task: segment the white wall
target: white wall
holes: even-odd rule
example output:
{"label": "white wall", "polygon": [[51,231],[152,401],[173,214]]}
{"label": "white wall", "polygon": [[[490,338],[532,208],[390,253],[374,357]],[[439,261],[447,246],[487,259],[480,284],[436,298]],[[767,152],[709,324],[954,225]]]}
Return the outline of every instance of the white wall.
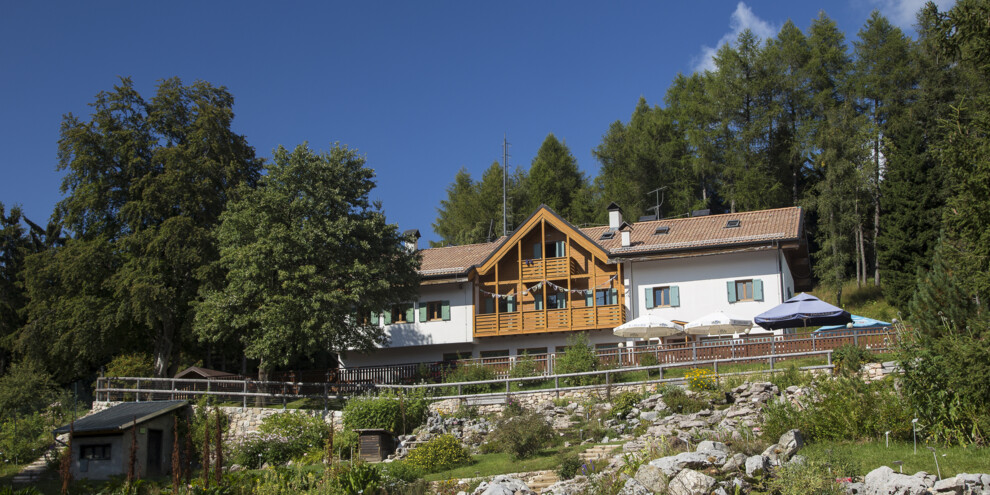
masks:
{"label": "white wall", "polygon": [[[685,258],[626,263],[625,272],[626,301],[629,308],[630,319],[644,315],[648,311],[665,319],[690,321],[716,311],[722,311],[729,315],[751,320],[757,315],[783,302],[779,276],[776,250],[725,254]],[[730,303],[727,296],[727,282],[745,279],[758,279],[763,281],[763,301],[741,301]],[[677,286],[679,290],[680,305],[676,307],[659,307],[647,310],[644,294],[645,289],[664,286]],[[787,273],[786,263],[782,262],[783,270]]]}

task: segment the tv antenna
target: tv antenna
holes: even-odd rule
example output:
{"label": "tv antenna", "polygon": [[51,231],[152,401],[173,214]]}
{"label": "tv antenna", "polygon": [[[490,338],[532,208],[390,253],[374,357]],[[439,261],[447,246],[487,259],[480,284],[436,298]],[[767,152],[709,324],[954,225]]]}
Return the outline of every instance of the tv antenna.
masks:
{"label": "tv antenna", "polygon": [[647,211],[653,211],[654,215],[657,220],[661,219],[661,206],[664,200],[664,192],[669,186],[663,186],[648,192],[647,194],[656,194],[656,205],[647,209]]}

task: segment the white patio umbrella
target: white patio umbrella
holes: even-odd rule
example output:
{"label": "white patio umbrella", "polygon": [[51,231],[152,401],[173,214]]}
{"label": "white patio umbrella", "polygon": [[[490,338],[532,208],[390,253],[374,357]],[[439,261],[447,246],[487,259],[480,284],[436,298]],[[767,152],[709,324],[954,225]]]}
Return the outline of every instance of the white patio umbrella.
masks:
{"label": "white patio umbrella", "polygon": [[714,312],[692,321],[684,325],[685,332],[692,335],[728,335],[747,332],[754,326],[752,321],[733,317],[722,312]]}
{"label": "white patio umbrella", "polygon": [[681,325],[652,314],[646,314],[623,324],[615,328],[613,332],[616,336],[631,338],[658,338],[680,334],[685,330]]}

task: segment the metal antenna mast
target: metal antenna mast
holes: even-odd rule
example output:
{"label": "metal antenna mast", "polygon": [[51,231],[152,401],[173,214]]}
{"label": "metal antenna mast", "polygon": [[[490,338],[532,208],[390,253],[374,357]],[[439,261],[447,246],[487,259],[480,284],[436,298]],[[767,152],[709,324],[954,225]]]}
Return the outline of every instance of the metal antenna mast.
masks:
{"label": "metal antenna mast", "polygon": [[507,153],[508,143],[506,134],[503,135],[502,157],[503,179],[503,236],[507,236],[507,159],[508,155]]}

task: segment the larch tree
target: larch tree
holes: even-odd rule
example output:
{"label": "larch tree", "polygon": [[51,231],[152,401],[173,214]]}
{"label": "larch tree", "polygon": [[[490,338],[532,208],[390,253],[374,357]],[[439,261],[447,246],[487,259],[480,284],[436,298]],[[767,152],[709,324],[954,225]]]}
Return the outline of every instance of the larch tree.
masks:
{"label": "larch tree", "polygon": [[229,205],[216,230],[220,255],[217,267],[224,275],[221,283],[204,291],[196,316],[196,330],[201,339],[221,341],[232,336],[241,340],[247,357],[260,360],[259,369],[262,375],[322,351],[341,353],[370,350],[388,341],[382,329],[368,317],[374,312],[379,314],[393,305],[414,299],[418,288],[419,255],[405,247],[396,225],[387,223],[379,204],[370,203],[369,194],[375,185],[373,172],[355,150],[336,144],[328,152],[316,152],[303,143],[290,152],[281,146],[273,152],[273,163],[256,188],[247,190]]}

